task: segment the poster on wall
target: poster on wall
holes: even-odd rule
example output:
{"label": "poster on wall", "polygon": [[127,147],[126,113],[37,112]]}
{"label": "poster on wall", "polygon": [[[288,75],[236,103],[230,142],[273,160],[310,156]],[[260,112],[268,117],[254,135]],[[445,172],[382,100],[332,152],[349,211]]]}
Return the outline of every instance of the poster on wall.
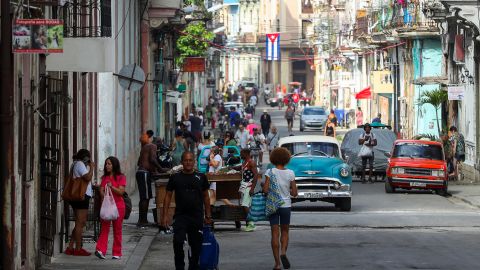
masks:
{"label": "poster on wall", "polygon": [[465,87],[463,86],[449,86],[448,89],[448,100],[462,100],[464,99],[465,91]]}
{"label": "poster on wall", "polygon": [[63,21],[54,19],[16,19],[12,29],[12,35],[13,53],[63,53]]}

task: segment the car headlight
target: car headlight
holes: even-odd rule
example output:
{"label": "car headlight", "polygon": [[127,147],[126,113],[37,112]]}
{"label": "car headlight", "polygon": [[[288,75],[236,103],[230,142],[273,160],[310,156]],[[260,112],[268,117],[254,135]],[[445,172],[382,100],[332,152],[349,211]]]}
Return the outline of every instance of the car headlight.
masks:
{"label": "car headlight", "polygon": [[392,174],[403,174],[405,173],[405,169],[400,167],[395,167],[393,168],[392,169]]}
{"label": "car headlight", "polygon": [[445,175],[445,174],[444,170],[432,170],[432,176],[439,177],[444,177]]}
{"label": "car headlight", "polygon": [[349,191],[350,189],[350,185],[348,184],[343,184],[336,190],[341,191]]}
{"label": "car headlight", "polygon": [[340,171],[340,175],[343,177],[347,177],[349,174],[349,170],[346,168],[341,168]]}

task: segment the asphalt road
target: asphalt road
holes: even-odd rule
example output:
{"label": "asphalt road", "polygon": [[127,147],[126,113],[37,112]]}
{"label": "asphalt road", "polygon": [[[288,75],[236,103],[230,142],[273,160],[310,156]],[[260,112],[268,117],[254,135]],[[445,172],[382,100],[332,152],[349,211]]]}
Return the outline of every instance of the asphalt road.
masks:
{"label": "asphalt road", "polygon": [[[290,241],[288,253],[293,269],[480,269],[477,253],[480,248],[480,211],[452,197],[444,197],[428,192],[413,191],[386,195],[383,183],[365,184],[354,182],[353,186],[352,211],[342,213],[331,204],[319,202],[306,202],[295,204],[293,209]],[[267,222],[258,222],[256,232],[249,233],[235,229],[232,222],[216,223],[216,236],[221,248],[220,269],[273,269],[273,260],[270,247],[270,229]],[[159,235],[154,241],[141,269],[173,269],[173,260],[172,235]],[[279,127],[282,136],[289,136],[286,132],[286,122],[283,118],[283,113],[274,107],[271,112],[273,122]],[[296,121],[294,130],[298,135],[298,121]],[[314,134],[319,132],[309,131],[306,134]],[[259,107],[257,117],[263,108]]]}

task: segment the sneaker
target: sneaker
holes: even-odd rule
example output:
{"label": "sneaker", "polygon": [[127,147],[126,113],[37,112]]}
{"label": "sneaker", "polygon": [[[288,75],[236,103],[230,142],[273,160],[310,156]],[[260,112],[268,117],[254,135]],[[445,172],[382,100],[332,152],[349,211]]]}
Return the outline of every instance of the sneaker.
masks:
{"label": "sneaker", "polygon": [[104,254],[100,251],[96,250],[95,253],[96,256],[100,259],[105,259],[106,258]]}
{"label": "sneaker", "polygon": [[121,256],[111,256],[113,257],[111,258],[116,260],[117,259],[121,259]]}
{"label": "sneaker", "polygon": [[64,252],[64,254],[69,255],[73,255],[74,253],[74,249],[72,248],[68,248],[68,246]]}
{"label": "sneaker", "polygon": [[76,256],[90,256],[91,254],[91,253],[82,248],[83,249],[75,250],[74,249],[73,255]]}
{"label": "sneaker", "polygon": [[247,232],[252,232],[254,231],[256,227],[254,223],[253,222],[249,222],[246,227],[245,230]]}

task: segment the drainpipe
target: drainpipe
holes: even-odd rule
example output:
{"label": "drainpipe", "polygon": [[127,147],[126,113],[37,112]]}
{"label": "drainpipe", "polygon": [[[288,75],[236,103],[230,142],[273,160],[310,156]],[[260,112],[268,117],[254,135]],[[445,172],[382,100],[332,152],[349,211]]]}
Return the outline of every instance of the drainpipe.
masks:
{"label": "drainpipe", "polygon": [[395,83],[394,94],[394,98],[393,102],[394,106],[394,132],[398,135],[400,131],[400,123],[399,125],[400,119],[400,111],[399,113],[400,104],[398,99],[400,95],[400,78],[399,57],[399,52],[398,43],[395,48],[396,62],[394,65],[395,77],[394,76]]}
{"label": "drainpipe", "polygon": [[11,48],[12,48],[12,30],[10,8],[10,1],[1,1],[1,35],[0,58],[3,62],[0,66],[0,100],[0,181],[0,217],[1,221],[0,238],[0,268],[5,269],[13,269],[14,249],[14,242],[15,242],[13,230],[14,226],[14,217],[15,213],[11,210],[15,207],[15,201],[13,197],[14,181],[13,157],[14,153],[13,136],[13,101],[14,97],[13,86],[13,60]]}

